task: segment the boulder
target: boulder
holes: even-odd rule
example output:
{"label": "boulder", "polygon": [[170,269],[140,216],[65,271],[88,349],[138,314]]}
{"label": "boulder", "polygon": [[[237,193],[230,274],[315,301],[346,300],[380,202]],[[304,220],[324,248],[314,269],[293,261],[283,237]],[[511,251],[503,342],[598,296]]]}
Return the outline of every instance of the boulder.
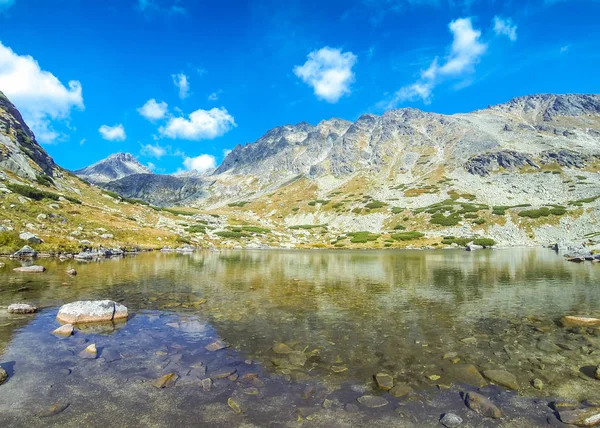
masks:
{"label": "boulder", "polygon": [[90,260],[94,258],[93,254],[89,252],[80,252],[74,256],[75,259],[82,260]]}
{"label": "boulder", "polygon": [[22,240],[26,241],[29,243],[35,244],[39,244],[43,242],[43,240],[34,234],[29,232],[24,232],[19,234],[19,238]]}
{"label": "boulder", "polygon": [[466,394],[466,398],[465,400],[466,404],[470,409],[483,416],[494,418],[494,419],[498,419],[502,417],[502,414],[499,408],[494,405],[490,400],[483,396],[477,393],[471,391]]}
{"label": "boulder", "polygon": [[483,373],[484,377],[490,381],[498,385],[514,390],[518,390],[519,386],[516,377],[512,374],[506,371],[502,370],[485,370]]}
{"label": "boulder", "polygon": [[8,374],[4,368],[0,367],[0,385],[6,381],[8,377]]}
{"label": "boulder", "polygon": [[574,425],[582,427],[587,427],[600,425],[600,408],[596,407],[589,407],[585,408],[572,410],[559,411],[559,415],[560,419],[563,423],[568,424]]}
{"label": "boulder", "polygon": [[128,315],[128,311],[125,306],[110,300],[101,300],[99,301],[79,301],[70,303],[62,306],[58,312],[57,319],[61,322],[70,324],[100,322],[108,322],[127,319]]}
{"label": "boulder", "polygon": [[581,316],[565,316],[561,318],[561,322],[564,327],[593,327],[600,326],[600,319],[591,317]]}
{"label": "boulder", "polygon": [[23,257],[36,257],[37,255],[37,251],[27,245],[26,245],[12,255],[14,256],[12,257],[18,257],[16,258]]}
{"label": "boulder", "polygon": [[61,336],[70,336],[73,334],[74,328],[72,324],[65,324],[52,331],[52,335],[53,334]]}
{"label": "boulder", "polygon": [[476,245],[472,243],[470,243],[466,245],[465,250],[468,251],[472,251],[484,249],[484,247],[480,245]]}
{"label": "boulder", "polygon": [[444,370],[445,375],[446,373],[445,379],[478,387],[482,387],[487,385],[486,381],[475,366],[471,364],[456,364],[451,366]]}
{"label": "boulder", "polygon": [[26,266],[15,268],[12,270],[16,272],[33,273],[40,273],[46,271],[45,267],[37,265],[33,265],[31,266]]}
{"label": "boulder", "polygon": [[12,304],[8,306],[8,313],[15,314],[27,314],[34,313],[37,311],[37,307],[27,304],[18,303],[16,304]]}

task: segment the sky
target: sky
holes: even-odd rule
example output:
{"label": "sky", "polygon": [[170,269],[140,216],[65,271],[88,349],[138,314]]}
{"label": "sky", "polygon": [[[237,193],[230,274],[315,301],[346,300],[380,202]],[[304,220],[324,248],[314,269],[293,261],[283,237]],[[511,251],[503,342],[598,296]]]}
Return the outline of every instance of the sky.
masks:
{"label": "sky", "polygon": [[129,152],[158,174],[193,170],[204,172],[220,164],[224,156],[237,145],[255,141],[273,127],[305,121],[313,124],[335,117],[353,121],[365,113],[383,114],[387,109],[410,107],[446,114],[466,112],[505,102],[514,97],[538,93],[600,93],[600,0],[326,0],[201,1],[197,0],[0,0],[0,90],[14,102],[42,145],[59,164],[68,169],[79,169],[116,152]]}

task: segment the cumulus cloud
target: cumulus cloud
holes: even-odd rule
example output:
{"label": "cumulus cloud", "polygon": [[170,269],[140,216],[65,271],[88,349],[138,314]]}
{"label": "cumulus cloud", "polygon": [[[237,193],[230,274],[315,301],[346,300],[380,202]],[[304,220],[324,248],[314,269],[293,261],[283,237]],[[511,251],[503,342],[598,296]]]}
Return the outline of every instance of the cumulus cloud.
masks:
{"label": "cumulus cloud", "polygon": [[206,154],[202,154],[196,157],[185,157],[183,164],[186,169],[190,171],[197,171],[203,173],[209,170],[216,168],[216,160],[214,156]]}
{"label": "cumulus cloud", "polygon": [[208,96],[208,100],[211,101],[217,101],[219,97],[219,93],[217,92],[213,92]]}
{"label": "cumulus cloud", "polygon": [[183,73],[179,73],[172,75],[173,82],[179,90],[179,97],[182,99],[188,98],[189,94],[190,84],[189,86],[188,76]]}
{"label": "cumulus cloud", "polygon": [[67,88],[52,73],[42,70],[39,64],[33,57],[26,55],[19,55],[0,42],[0,89],[17,107],[23,115],[26,122],[32,129],[38,140],[43,143],[52,143],[61,137],[60,133],[54,130],[52,126],[52,121],[63,121],[69,118],[71,110],[75,107],[80,109],[84,108],[81,82],[74,80],[69,81]]}
{"label": "cumulus cloud", "polygon": [[319,98],[331,103],[335,103],[343,96],[351,93],[350,85],[355,81],[355,76],[352,69],[357,61],[357,56],[350,52],[343,52],[339,49],[329,47],[325,47],[309,53],[307,62],[300,66],[295,66],[293,71],[297,77],[313,88],[315,95]]}
{"label": "cumulus cloud", "polygon": [[199,140],[208,139],[213,139],[223,135],[236,126],[234,117],[229,114],[225,108],[213,108],[210,110],[204,110],[200,109],[190,113],[189,118],[181,117],[176,117],[170,118],[166,125],[159,128],[160,135],[171,139]]}
{"label": "cumulus cloud", "polygon": [[122,124],[118,124],[114,126],[103,125],[98,129],[103,139],[111,141],[124,141],[126,138],[126,134],[124,128]]}
{"label": "cumulus cloud", "polygon": [[161,119],[165,117],[168,111],[168,106],[166,102],[162,101],[158,102],[154,99],[150,99],[140,108],[137,109],[140,115],[149,120],[152,121]]}
{"label": "cumulus cloud", "polygon": [[159,159],[163,156],[167,154],[167,149],[164,148],[158,144],[153,145],[151,144],[145,144],[147,145],[142,145],[142,147],[140,151],[140,154],[144,156],[153,157]]}
{"label": "cumulus cloud", "polygon": [[513,42],[517,40],[517,27],[510,18],[503,18],[496,15],[493,19],[493,28],[496,35],[503,35],[508,37]]}
{"label": "cumulus cloud", "polygon": [[481,41],[481,31],[474,29],[470,18],[461,18],[450,22],[449,28],[454,37],[449,54],[441,64],[438,58],[435,58],[428,68],[422,71],[419,79],[415,82],[402,88],[396,92],[394,98],[386,107],[393,108],[401,101],[421,99],[426,103],[430,102],[433,90],[442,80],[461,78],[473,72],[475,66],[487,49],[487,45]]}

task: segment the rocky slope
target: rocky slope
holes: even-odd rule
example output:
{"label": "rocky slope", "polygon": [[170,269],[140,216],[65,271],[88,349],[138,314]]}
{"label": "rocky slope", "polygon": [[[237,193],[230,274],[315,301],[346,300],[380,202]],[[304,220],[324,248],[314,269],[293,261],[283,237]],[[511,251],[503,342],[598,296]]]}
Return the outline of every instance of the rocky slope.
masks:
{"label": "rocky slope", "polygon": [[142,164],[132,155],[128,153],[116,153],[90,166],[74,171],[76,175],[90,182],[97,184],[103,184],[136,174],[152,174],[151,170]]}

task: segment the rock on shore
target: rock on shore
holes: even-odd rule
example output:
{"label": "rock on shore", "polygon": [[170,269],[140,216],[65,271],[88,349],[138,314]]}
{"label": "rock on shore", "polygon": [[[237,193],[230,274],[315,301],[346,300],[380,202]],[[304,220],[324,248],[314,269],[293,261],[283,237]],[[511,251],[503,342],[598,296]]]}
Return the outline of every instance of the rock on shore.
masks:
{"label": "rock on shore", "polygon": [[16,272],[31,273],[41,273],[45,271],[45,267],[37,265],[33,265],[31,266],[27,266],[15,268],[12,270]]}
{"label": "rock on shore", "polygon": [[16,303],[18,304],[12,304],[8,306],[8,313],[15,314],[27,314],[34,313],[37,311],[37,307],[36,307],[32,305],[20,303]]}
{"label": "rock on shore", "polygon": [[101,300],[99,301],[79,301],[70,303],[62,306],[57,315],[58,321],[70,324],[99,322],[110,322],[116,320],[123,320],[128,318],[128,311],[125,306],[110,300]]}

